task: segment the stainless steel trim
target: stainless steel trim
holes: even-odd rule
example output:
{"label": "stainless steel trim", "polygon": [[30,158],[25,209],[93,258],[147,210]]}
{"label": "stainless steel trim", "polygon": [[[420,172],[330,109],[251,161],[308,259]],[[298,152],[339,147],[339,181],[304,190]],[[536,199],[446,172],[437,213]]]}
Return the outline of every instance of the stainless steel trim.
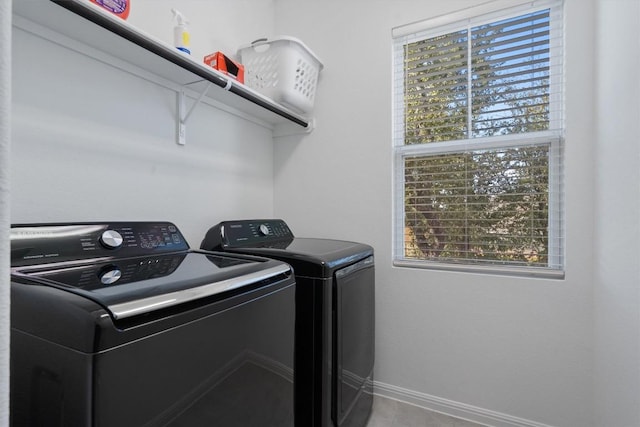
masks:
{"label": "stainless steel trim", "polygon": [[291,271],[288,265],[283,264],[253,273],[217,282],[165,294],[108,306],[108,308],[116,319],[121,319],[142,314],[218,294],[222,292],[239,288]]}
{"label": "stainless steel trim", "polygon": [[99,257],[87,259],[76,260],[55,262],[47,263],[35,264],[24,266],[11,267],[11,274],[23,275],[36,274],[41,271],[48,273],[54,272],[57,270],[72,268],[81,268],[88,265],[109,261],[114,259],[113,255],[105,257]]}
{"label": "stainless steel trim", "polygon": [[92,233],[103,230],[108,225],[104,224],[89,224],[87,225],[71,225],[17,226],[10,229],[10,240],[20,240],[35,239],[50,238],[54,239],[64,237],[79,236]]}

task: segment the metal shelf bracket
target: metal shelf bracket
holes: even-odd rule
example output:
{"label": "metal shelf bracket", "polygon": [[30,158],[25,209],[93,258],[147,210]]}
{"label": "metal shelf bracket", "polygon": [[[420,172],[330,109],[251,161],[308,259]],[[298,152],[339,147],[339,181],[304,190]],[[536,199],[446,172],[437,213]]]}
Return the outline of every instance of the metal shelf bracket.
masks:
{"label": "metal shelf bracket", "polygon": [[189,110],[185,113],[186,108],[185,104],[186,94],[185,96],[184,85],[181,90],[177,92],[178,99],[177,100],[177,142],[178,145],[186,145],[186,122],[208,91],[212,83],[209,82],[198,98],[191,106]]}

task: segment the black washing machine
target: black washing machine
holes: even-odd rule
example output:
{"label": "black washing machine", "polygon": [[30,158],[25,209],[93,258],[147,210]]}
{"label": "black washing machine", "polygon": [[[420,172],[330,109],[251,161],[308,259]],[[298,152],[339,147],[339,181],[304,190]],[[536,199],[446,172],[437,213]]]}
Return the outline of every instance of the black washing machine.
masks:
{"label": "black washing machine", "polygon": [[336,240],[295,237],[284,220],[245,220],[221,222],[208,231],[201,245],[201,249],[256,255],[286,262],[292,266],[296,279],[295,423],[296,427],[364,427],[370,415],[373,397],[372,390],[374,358],[374,265],[373,248],[365,244]]}
{"label": "black washing machine", "polygon": [[265,258],[191,250],[176,225],[165,222],[18,225],[11,227],[11,425],[17,427],[199,427],[203,426],[270,427],[293,426],[295,295],[295,281],[289,264]]}

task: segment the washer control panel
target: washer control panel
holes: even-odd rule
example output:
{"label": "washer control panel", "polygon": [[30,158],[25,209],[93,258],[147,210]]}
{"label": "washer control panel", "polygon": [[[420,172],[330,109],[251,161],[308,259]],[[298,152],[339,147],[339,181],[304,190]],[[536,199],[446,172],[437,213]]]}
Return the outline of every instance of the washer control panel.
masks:
{"label": "washer control panel", "polygon": [[[188,250],[189,246],[180,232],[174,224],[167,222],[115,222],[111,223],[52,224],[32,225],[19,225],[11,227],[11,263],[13,267],[102,257],[119,258]],[[105,280],[114,280],[118,273],[110,273]]]}
{"label": "washer control panel", "polygon": [[265,247],[276,246],[284,242],[290,242],[295,237],[285,222],[279,219],[258,219],[252,220],[224,221],[211,228],[208,232],[201,245],[201,249],[208,250],[220,250],[229,248],[252,247]]}

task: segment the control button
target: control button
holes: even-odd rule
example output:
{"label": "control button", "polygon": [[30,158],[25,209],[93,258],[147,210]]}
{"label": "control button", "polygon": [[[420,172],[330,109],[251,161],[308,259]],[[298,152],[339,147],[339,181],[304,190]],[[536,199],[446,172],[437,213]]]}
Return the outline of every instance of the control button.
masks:
{"label": "control button", "polygon": [[114,249],[119,247],[123,242],[123,238],[120,233],[114,230],[107,230],[102,233],[100,238],[100,242],[108,249]]}
{"label": "control button", "polygon": [[270,234],[270,230],[268,226],[265,224],[261,224],[259,227],[259,234],[263,236],[267,236]]}
{"label": "control button", "polygon": [[100,275],[100,279],[101,283],[105,285],[109,285],[114,283],[118,281],[122,276],[122,272],[116,267],[111,267],[105,271]]}

